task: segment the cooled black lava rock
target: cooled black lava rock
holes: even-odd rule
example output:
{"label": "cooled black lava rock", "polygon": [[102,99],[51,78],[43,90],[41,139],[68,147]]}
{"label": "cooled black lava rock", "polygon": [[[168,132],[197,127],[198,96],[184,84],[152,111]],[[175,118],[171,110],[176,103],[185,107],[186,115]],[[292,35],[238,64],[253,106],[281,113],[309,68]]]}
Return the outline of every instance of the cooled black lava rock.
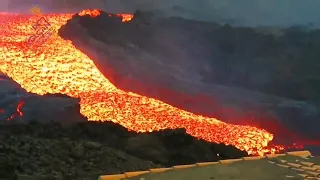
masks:
{"label": "cooled black lava rock", "polygon": [[6,147],[6,143],[4,143],[4,140],[2,136],[0,136],[1,137],[0,146],[0,178],[2,179],[11,180],[15,180],[17,176],[16,171],[16,163],[7,155],[9,154],[13,151],[9,149],[11,148],[7,146]]}
{"label": "cooled black lava rock", "polygon": [[6,75],[0,72],[0,121],[12,120],[16,123],[23,123],[27,122],[31,120],[41,120],[45,122],[45,123],[52,120],[58,120],[62,123],[68,124],[78,122],[86,122],[87,120],[84,116],[80,114],[80,99],[71,97],[63,94],[47,94],[42,96],[37,94],[29,93],[24,89],[17,83]]}
{"label": "cooled black lava rock", "polygon": [[126,153],[121,150],[112,148],[102,141],[98,141],[93,138],[86,138],[79,134],[85,134],[80,126],[69,127],[69,128],[53,122],[45,124],[37,121],[27,124],[15,123],[9,122],[0,126],[0,132],[1,142],[6,148],[5,154],[6,158],[3,164],[6,168],[6,177],[12,177],[16,175],[20,178],[41,179],[69,179],[90,180],[95,179],[99,176],[105,174],[113,174],[122,173],[126,171],[135,171],[153,168],[163,167],[150,161],[142,160]]}
{"label": "cooled black lava rock", "polygon": [[[132,171],[145,170],[158,167],[166,167],[181,164],[189,164],[204,161],[215,161],[227,158],[240,158],[248,154],[230,146],[226,146],[221,144],[209,143],[195,138],[185,133],[184,129],[170,130],[163,130],[158,132],[146,133],[136,133],[112,122],[89,122],[70,125],[72,126],[63,126],[55,121],[48,123],[42,123],[35,121],[25,124],[8,122],[4,121],[0,126],[0,136],[2,140],[2,146],[6,147],[6,155],[10,160],[7,172],[17,172],[18,176],[23,176],[53,178],[90,179],[94,179],[103,174],[111,174],[122,173],[125,171]],[[224,154],[224,156],[218,156],[218,154]]]}

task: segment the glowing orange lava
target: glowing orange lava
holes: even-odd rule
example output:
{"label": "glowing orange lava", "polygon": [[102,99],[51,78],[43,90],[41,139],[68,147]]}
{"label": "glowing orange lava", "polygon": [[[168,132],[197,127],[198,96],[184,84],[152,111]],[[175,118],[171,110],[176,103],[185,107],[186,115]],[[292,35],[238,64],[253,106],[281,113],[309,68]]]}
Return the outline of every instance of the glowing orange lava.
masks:
{"label": "glowing orange lava", "polygon": [[96,10],[84,10],[78,13],[80,16],[89,15],[93,17],[99,16],[100,15],[100,11],[95,9]]}
{"label": "glowing orange lava", "polygon": [[[22,113],[21,109],[24,104],[24,101],[21,101],[21,99],[18,103],[16,110],[17,111],[5,120],[11,120],[15,118],[16,117],[22,117],[23,115],[23,111]],[[2,109],[0,109],[0,113],[4,113],[4,110]]]}
{"label": "glowing orange lava", "polygon": [[[130,92],[125,92],[118,89],[105,78],[94,64],[91,59],[73,46],[70,41],[66,41],[56,35],[36,49],[24,49],[22,45],[34,32],[31,26],[39,17],[27,15],[10,16],[6,15],[0,15],[0,19],[6,22],[0,25],[0,70],[12,78],[28,91],[39,94],[54,93],[63,93],[75,97],[81,97],[81,113],[86,116],[90,120],[108,120],[116,122],[129,129],[139,132],[152,131],[167,128],[186,128],[187,132],[193,136],[213,142],[219,142],[232,145],[251,154],[256,154],[273,153],[282,147],[272,148],[268,147],[268,143],[273,139],[273,135],[264,130],[249,126],[243,126],[228,124],[213,118],[205,117],[181,110],[155,99],[146,97]],[[73,14],[52,14],[45,16],[52,25],[58,28],[65,24],[67,20],[71,18]],[[82,11],[81,15],[88,14],[94,16],[98,15],[98,11]],[[128,19],[133,16],[126,15],[122,15]],[[6,27],[11,31],[6,31]]]}
{"label": "glowing orange lava", "polygon": [[[93,9],[95,10],[84,10],[78,13],[80,16],[89,15],[92,17],[95,17],[100,15],[100,10],[99,10]],[[122,17],[122,22],[126,22],[132,20],[133,16],[132,14],[116,14],[116,16]]]}

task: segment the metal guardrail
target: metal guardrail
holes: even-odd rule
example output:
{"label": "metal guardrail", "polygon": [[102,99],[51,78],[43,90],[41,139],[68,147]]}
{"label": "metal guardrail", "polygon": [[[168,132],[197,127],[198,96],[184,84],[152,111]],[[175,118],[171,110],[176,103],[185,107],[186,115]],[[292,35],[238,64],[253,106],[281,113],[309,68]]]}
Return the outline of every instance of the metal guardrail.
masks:
{"label": "metal guardrail", "polygon": [[307,157],[312,155],[309,151],[295,151],[293,152],[288,152],[284,154],[276,154],[261,156],[248,157],[244,157],[239,159],[232,159],[222,160],[215,162],[203,162],[194,164],[173,166],[173,167],[168,168],[163,168],[149,169],[148,171],[144,171],[126,172],[122,174],[106,175],[102,175],[97,179],[100,180],[122,180],[144,174],[151,173],[159,173],[164,172],[169,170],[182,169],[194,167],[198,167],[211,165],[218,164],[227,164],[240,161],[244,161],[257,160],[267,158],[275,158],[281,156],[289,155],[303,157]]}

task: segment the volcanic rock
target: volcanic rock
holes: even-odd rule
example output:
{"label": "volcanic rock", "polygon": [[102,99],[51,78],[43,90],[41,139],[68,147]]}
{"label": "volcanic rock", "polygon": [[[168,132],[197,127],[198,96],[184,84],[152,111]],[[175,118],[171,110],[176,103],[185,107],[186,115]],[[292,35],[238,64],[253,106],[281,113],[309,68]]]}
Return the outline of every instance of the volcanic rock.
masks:
{"label": "volcanic rock", "polygon": [[83,134],[82,127],[66,127],[59,124],[51,123],[14,124],[8,122],[5,126],[3,123],[0,127],[0,137],[5,140],[1,142],[6,150],[7,163],[6,168],[11,170],[6,171],[8,177],[12,177],[16,176],[20,179],[25,179],[29,178],[34,179],[65,179],[65,178],[82,180],[89,179],[96,179],[99,175],[106,174],[122,173],[125,171],[132,171],[143,170],[162,166],[146,160],[142,160],[127,154],[120,149],[116,149],[109,147],[106,143],[98,142],[94,139],[78,137],[78,133]]}
{"label": "volcanic rock", "polygon": [[[274,134],[279,141],[290,143],[293,135],[302,134],[306,138],[316,139],[320,136],[318,119],[320,118],[320,112],[319,107],[309,102],[314,101],[319,97],[314,88],[315,83],[308,84],[309,89],[296,91],[300,82],[301,77],[293,73],[289,75],[277,70],[280,66],[287,69],[295,69],[306,74],[300,74],[306,79],[310,78],[308,70],[298,69],[304,67],[311,67],[314,74],[318,74],[315,68],[316,57],[311,61],[298,63],[295,68],[287,59],[279,59],[278,50],[283,45],[292,50],[281,49],[281,53],[286,54],[290,57],[298,56],[296,48],[291,47],[295,44],[287,39],[293,39],[295,33],[299,38],[305,37],[300,44],[304,44],[309,35],[305,32],[297,32],[291,29],[281,30],[282,36],[264,32],[259,29],[247,28],[239,28],[208,22],[202,22],[173,17],[161,18],[146,13],[136,12],[133,20],[121,24],[121,19],[102,12],[101,16],[95,17],[75,15],[68,23],[59,30],[59,34],[65,39],[71,40],[75,46],[90,57],[102,73],[118,88],[161,100],[169,104],[194,113],[217,118],[229,123],[245,125],[249,124],[263,128]],[[311,92],[302,99],[296,95],[304,91]],[[308,58],[315,50],[304,48],[302,52],[309,53]],[[319,31],[313,31],[310,35],[318,37]],[[299,138],[295,141],[304,141]],[[317,43],[313,41],[309,44]]]}
{"label": "volcanic rock", "polygon": [[71,121],[84,122],[88,120],[80,114],[80,99],[70,97],[66,95],[60,94],[47,94],[43,96],[31,93],[29,93],[21,87],[21,86],[6,75],[0,72],[0,121],[8,119],[17,122],[27,122],[31,120],[37,120],[41,119],[45,122],[58,119],[62,123],[66,124],[75,123]]}
{"label": "volcanic rock", "polygon": [[75,179],[93,179],[103,174],[116,174],[130,171],[147,170],[151,168],[164,167],[181,164],[188,164],[205,161],[215,161],[230,158],[240,158],[248,155],[248,154],[233,147],[220,144],[210,143],[195,138],[186,134],[184,129],[169,130],[165,130],[149,133],[137,133],[130,131],[119,125],[111,122],[90,122],[75,124],[68,126],[63,126],[55,121],[48,123],[39,123],[43,121],[36,121],[31,123],[19,124],[14,124],[7,121],[0,126],[1,148],[1,152],[6,154],[7,161],[10,165],[5,166],[11,170],[6,172],[11,173],[10,176],[29,177],[43,177],[48,178],[61,177]]}
{"label": "volcanic rock", "polygon": [[64,124],[69,124],[79,122],[86,122],[87,120],[80,112],[80,99],[76,98],[72,98],[68,96],[61,94],[55,94],[53,95],[49,94],[44,96],[34,95],[30,96],[24,99],[25,103],[21,109],[24,114],[22,118],[23,121],[37,120],[41,120],[45,122],[57,120]]}

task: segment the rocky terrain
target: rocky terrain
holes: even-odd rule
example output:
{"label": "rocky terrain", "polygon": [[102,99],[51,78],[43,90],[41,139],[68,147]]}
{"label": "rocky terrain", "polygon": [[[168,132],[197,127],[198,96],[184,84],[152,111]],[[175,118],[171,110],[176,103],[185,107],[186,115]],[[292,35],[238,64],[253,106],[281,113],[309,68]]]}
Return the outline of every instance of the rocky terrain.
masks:
{"label": "rocky terrain", "polygon": [[88,122],[70,125],[63,125],[57,122],[43,123],[32,121],[23,124],[16,121],[1,121],[0,132],[1,141],[0,146],[0,152],[1,166],[6,168],[0,176],[14,179],[17,175],[21,180],[30,179],[94,179],[103,174],[114,174],[132,171],[145,170],[158,167],[165,167],[180,164],[188,164],[203,161],[215,161],[228,158],[238,158],[248,154],[233,147],[220,144],[215,144],[196,139],[186,134],[183,129],[171,130],[165,130],[157,132],[140,134],[128,131],[124,128],[111,122]]}
{"label": "rocky terrain", "polygon": [[80,17],[76,15],[64,26],[59,31],[60,36],[72,41],[75,46],[90,57],[101,71],[113,84],[122,89],[162,100],[174,106],[199,114],[215,117],[234,124],[249,124],[265,128],[283,141],[303,141],[304,138],[317,140],[320,136],[318,119],[320,118],[318,88],[320,73],[317,60],[320,55],[317,50],[320,34],[318,30],[308,32],[297,28],[272,30],[234,27],[207,22],[203,22],[173,17],[164,18],[156,16],[149,12],[136,11],[133,20],[123,24],[120,18],[103,12],[100,16],[94,18],[87,16]]}
{"label": "rocky terrain", "polygon": [[19,120],[23,122],[35,119],[41,119],[41,121],[48,121],[54,120],[58,121],[62,123],[74,123],[74,121],[79,122],[85,122],[88,120],[80,114],[80,104],[79,106],[80,99],[73,98],[63,95],[57,94],[53,94],[42,96],[35,94],[26,92],[20,85],[5,75],[0,73],[0,120],[8,119],[13,120]]}

